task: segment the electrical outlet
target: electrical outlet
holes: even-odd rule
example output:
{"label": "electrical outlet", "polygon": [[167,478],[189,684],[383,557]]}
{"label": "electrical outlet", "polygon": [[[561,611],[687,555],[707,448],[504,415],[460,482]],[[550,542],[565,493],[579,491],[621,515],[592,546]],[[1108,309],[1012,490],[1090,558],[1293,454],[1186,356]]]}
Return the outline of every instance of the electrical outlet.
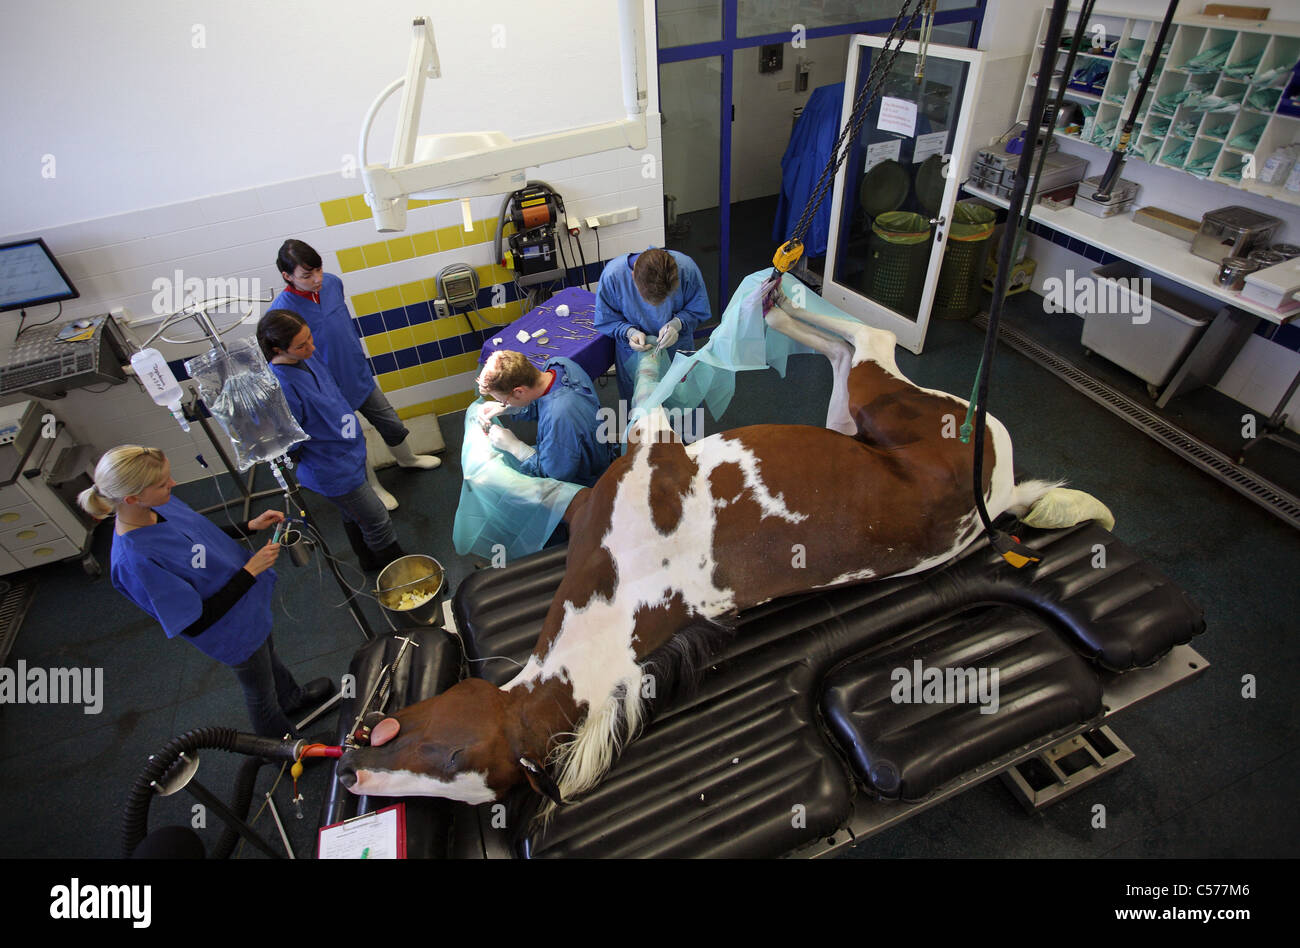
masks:
{"label": "electrical outlet", "polygon": [[793,85],[792,80],[785,80],[777,83],[777,91],[787,91],[791,89]]}
{"label": "electrical outlet", "polygon": [[[594,219],[599,226],[609,226],[620,223],[636,220],[639,218],[639,209],[636,207],[631,207],[598,215]],[[591,218],[587,223],[591,226]]]}
{"label": "electrical outlet", "polygon": [[576,217],[568,217],[566,221],[566,227],[571,236],[578,236],[582,228],[582,221]]}

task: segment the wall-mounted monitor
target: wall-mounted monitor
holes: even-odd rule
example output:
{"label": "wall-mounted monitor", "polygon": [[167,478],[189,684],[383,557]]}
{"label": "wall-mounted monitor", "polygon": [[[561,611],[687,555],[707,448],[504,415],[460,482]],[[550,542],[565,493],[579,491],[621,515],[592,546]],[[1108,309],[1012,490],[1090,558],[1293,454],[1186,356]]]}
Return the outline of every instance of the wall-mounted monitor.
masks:
{"label": "wall-mounted monitor", "polygon": [[77,298],[79,294],[42,239],[37,238],[0,245],[0,311],[15,310]]}

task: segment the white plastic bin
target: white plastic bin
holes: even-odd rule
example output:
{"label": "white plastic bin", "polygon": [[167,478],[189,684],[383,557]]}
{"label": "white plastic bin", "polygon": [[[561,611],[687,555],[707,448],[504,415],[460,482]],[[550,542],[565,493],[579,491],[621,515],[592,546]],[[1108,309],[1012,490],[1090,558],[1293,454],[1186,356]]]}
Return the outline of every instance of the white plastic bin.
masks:
{"label": "white plastic bin", "polygon": [[[1157,387],[1164,385],[1180,362],[1218,311],[1212,302],[1177,282],[1148,272],[1127,261],[1118,261],[1093,270],[1097,281],[1091,313],[1078,313],[1085,318],[1081,341],[1084,346]],[[1149,279],[1149,320],[1143,297],[1144,279]]]}

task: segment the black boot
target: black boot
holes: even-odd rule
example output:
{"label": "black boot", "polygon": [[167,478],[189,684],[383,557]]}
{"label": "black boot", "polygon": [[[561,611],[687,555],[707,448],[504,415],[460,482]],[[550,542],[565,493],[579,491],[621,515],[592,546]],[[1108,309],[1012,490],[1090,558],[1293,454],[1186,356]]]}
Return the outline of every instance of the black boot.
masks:
{"label": "black boot", "polygon": [[391,560],[381,560],[380,555],[369,548],[366,544],[360,526],[354,522],[344,520],[344,528],[353,552],[357,555],[361,569],[368,572],[385,566]]}
{"label": "black boot", "polygon": [[374,569],[383,569],[399,558],[406,555],[396,540],[392,544],[380,551],[374,552],[370,554],[378,564]]}

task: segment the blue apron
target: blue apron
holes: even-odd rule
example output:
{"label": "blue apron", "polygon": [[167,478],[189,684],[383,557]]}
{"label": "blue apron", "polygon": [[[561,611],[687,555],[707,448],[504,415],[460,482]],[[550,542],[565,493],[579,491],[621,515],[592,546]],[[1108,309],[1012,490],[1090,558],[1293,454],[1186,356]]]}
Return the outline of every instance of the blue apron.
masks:
{"label": "blue apron", "polygon": [[311,367],[314,358],[291,365],[271,363],[270,368],[280,383],[290,410],[310,439],[294,449],[298,462],[296,474],[303,485],[325,497],[337,497],[350,493],[360,487],[366,480],[366,443],[359,419],[343,396],[329,371],[320,365]]}
{"label": "blue apron", "polygon": [[[597,438],[600,427],[597,413],[601,407],[590,378],[580,366],[565,357],[554,357],[545,363],[543,371],[556,370],[556,378],[547,394],[537,399],[515,417],[537,423],[537,452],[519,465],[520,472],[535,477],[546,477],[592,487],[619,452],[618,444],[601,443]],[[607,425],[606,430],[614,431],[615,425]]]}
{"label": "blue apron", "polygon": [[284,289],[271,303],[270,309],[288,309],[300,315],[310,328],[317,351],[314,357],[328,368],[350,409],[358,408],[374,390],[376,384],[344,298],[343,284],[337,276],[326,273],[323,277],[318,303]]}
{"label": "blue apron", "polygon": [[[201,617],[203,601],[222,589],[253,554],[174,496],[167,503],[154,509],[163,519],[156,524],[140,527],[121,535],[114,532],[111,554],[111,579],[117,589],[161,624],[168,638],[174,638]],[[271,634],[271,599],[276,577],[273,568],[260,573],[255,583],[222,618],[197,636],[186,638],[205,654],[226,665],[237,665],[247,659]]]}

